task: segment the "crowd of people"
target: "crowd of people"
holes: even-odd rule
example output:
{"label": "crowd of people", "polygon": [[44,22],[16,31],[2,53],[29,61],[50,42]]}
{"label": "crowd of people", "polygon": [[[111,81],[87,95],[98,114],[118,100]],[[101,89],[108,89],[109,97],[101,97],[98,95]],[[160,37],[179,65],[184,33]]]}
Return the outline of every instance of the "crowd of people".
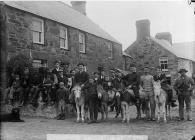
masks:
{"label": "crowd of people", "polygon": [[[125,75],[118,71],[113,71],[111,76],[106,75],[104,70],[99,71],[95,72],[91,75],[86,71],[84,69],[84,64],[79,62],[78,67],[72,70],[69,70],[69,64],[62,65],[58,60],[55,64],[55,68],[51,71],[46,68],[39,68],[39,70],[32,73],[28,67],[25,68],[23,72],[13,72],[9,77],[8,82],[8,86],[6,92],[6,101],[10,104],[19,103],[23,106],[30,104],[36,107],[38,105],[38,101],[40,97],[43,102],[48,105],[57,104],[58,108],[60,112],[60,118],[64,120],[65,108],[65,104],[70,102],[74,102],[74,98],[70,98],[72,87],[78,83],[82,88],[82,92],[91,95],[88,96],[90,116],[91,121],[97,121],[98,113],[98,102],[97,85],[101,84],[104,90],[108,92],[111,90],[117,92],[123,92],[121,91],[128,88],[133,90],[136,102],[139,102],[139,90],[140,86],[143,87],[144,91],[146,95],[146,116],[148,120],[155,120],[155,105],[153,87],[153,81],[161,81],[161,85],[162,89],[166,91],[169,97],[172,108],[173,107],[177,106],[173,97],[172,87],[168,83],[166,76],[162,71],[160,67],[157,68],[156,75],[152,76],[150,73],[150,68],[145,66],[144,71],[144,75],[141,76],[137,74],[135,65],[130,66],[129,74]],[[192,120],[191,117],[191,94],[193,89],[194,83],[193,79],[185,75],[188,70],[182,69],[179,71],[180,75],[174,85],[174,89],[177,91],[179,103],[179,114],[180,120],[184,120],[184,101],[186,105],[188,120]]]}

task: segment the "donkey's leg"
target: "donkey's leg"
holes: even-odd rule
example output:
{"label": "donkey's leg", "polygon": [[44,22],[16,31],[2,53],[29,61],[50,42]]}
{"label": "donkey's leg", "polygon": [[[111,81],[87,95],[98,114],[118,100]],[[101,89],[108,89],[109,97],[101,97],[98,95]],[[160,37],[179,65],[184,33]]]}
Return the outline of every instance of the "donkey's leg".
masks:
{"label": "donkey's leg", "polygon": [[104,106],[102,102],[101,104],[101,109],[100,107],[101,111],[101,120],[104,120]]}
{"label": "donkey's leg", "polygon": [[80,120],[80,110],[79,105],[76,104],[77,117],[77,122],[81,121]]}
{"label": "donkey's leg", "polygon": [[171,105],[168,106],[169,114],[169,118],[172,119],[171,112]]}
{"label": "donkey's leg", "polygon": [[105,109],[106,119],[108,119],[108,106],[106,102],[105,104]]}
{"label": "donkey's leg", "polygon": [[127,122],[129,125],[130,119],[130,107],[127,103],[126,107],[127,105]]}
{"label": "donkey's leg", "polygon": [[122,118],[122,122],[125,122],[126,116],[125,104],[123,103],[121,103],[122,112],[123,116]]}
{"label": "donkey's leg", "polygon": [[160,122],[160,107],[158,103],[158,101],[156,101],[156,105],[157,117],[157,122]]}
{"label": "donkey's leg", "polygon": [[85,116],[85,112],[84,105],[85,104],[81,105],[81,119],[84,124],[84,122],[85,118],[84,120]]}
{"label": "donkey's leg", "polygon": [[166,115],[166,105],[165,101],[162,105],[163,118],[164,122],[166,123],[167,122]]}

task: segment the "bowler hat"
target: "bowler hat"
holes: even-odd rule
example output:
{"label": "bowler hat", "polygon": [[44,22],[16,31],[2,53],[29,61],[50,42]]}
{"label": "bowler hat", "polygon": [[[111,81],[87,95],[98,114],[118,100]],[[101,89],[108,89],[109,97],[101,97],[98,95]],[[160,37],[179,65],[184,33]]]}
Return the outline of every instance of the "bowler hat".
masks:
{"label": "bowler hat", "polygon": [[80,65],[84,66],[84,64],[80,62],[80,63],[77,64],[77,66],[81,66]]}
{"label": "bowler hat", "polygon": [[133,64],[133,63],[129,65],[130,69],[132,67],[136,67],[135,64]]}
{"label": "bowler hat", "polygon": [[185,68],[181,68],[183,69],[180,69],[178,73],[185,72],[185,73],[188,72]]}

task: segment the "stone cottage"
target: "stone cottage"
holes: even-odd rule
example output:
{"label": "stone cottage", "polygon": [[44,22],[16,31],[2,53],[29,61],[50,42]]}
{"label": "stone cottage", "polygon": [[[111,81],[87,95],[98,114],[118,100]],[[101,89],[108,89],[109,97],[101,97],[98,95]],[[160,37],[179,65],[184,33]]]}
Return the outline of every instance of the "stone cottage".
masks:
{"label": "stone cottage", "polygon": [[[71,67],[75,67],[79,62],[83,62],[86,66],[86,68],[90,73],[97,70],[98,65],[103,65],[106,70],[113,67],[124,68],[122,46],[117,40],[107,33],[91,20],[87,17],[86,10],[86,1],[75,1],[71,2],[72,6],[70,6],[62,2],[52,1],[47,2],[43,1],[6,1],[4,2],[0,2],[0,7],[1,13],[0,17],[1,23],[1,36],[2,40],[1,53],[1,62],[5,64],[10,58],[18,53],[22,53],[31,58],[32,58],[34,67],[46,66],[51,68],[56,60],[59,60],[63,62],[69,62]],[[1,66],[5,68],[5,65]]]}
{"label": "stone cottage", "polygon": [[178,75],[178,69],[182,68],[186,68],[188,71],[187,75],[191,76],[195,71],[195,67],[194,69],[195,63],[195,42],[185,43],[181,43],[173,44],[172,41],[172,37],[170,33],[166,32],[161,33],[157,33],[155,37],[151,37],[150,34],[150,21],[146,19],[137,21],[136,20],[137,37],[136,41],[133,42],[125,51],[125,52],[133,57],[137,67],[138,71],[142,73],[143,72],[143,68],[146,64],[147,65],[151,68],[151,74],[155,74],[155,68],[160,65],[162,69],[166,74],[168,78],[169,76],[170,82],[174,82],[175,79]]}

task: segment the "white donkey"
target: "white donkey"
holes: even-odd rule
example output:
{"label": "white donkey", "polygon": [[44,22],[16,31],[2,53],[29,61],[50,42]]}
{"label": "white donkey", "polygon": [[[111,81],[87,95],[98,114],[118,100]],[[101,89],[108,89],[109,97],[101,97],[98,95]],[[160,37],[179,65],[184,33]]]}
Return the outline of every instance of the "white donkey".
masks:
{"label": "white donkey", "polygon": [[81,90],[81,86],[79,85],[75,85],[72,90],[74,94],[74,97],[76,105],[77,117],[77,122],[79,122],[80,120],[80,113],[81,115],[81,120],[83,123],[85,120],[85,108],[84,110],[85,103],[85,99],[84,94],[82,94]]}
{"label": "white donkey", "polygon": [[163,114],[163,118],[164,122],[167,122],[166,115],[166,107],[167,95],[165,91],[161,88],[161,85],[160,81],[154,81],[153,87],[154,87],[155,102],[156,104],[156,110],[158,114],[158,120],[157,120],[159,123],[160,119],[161,113]]}

